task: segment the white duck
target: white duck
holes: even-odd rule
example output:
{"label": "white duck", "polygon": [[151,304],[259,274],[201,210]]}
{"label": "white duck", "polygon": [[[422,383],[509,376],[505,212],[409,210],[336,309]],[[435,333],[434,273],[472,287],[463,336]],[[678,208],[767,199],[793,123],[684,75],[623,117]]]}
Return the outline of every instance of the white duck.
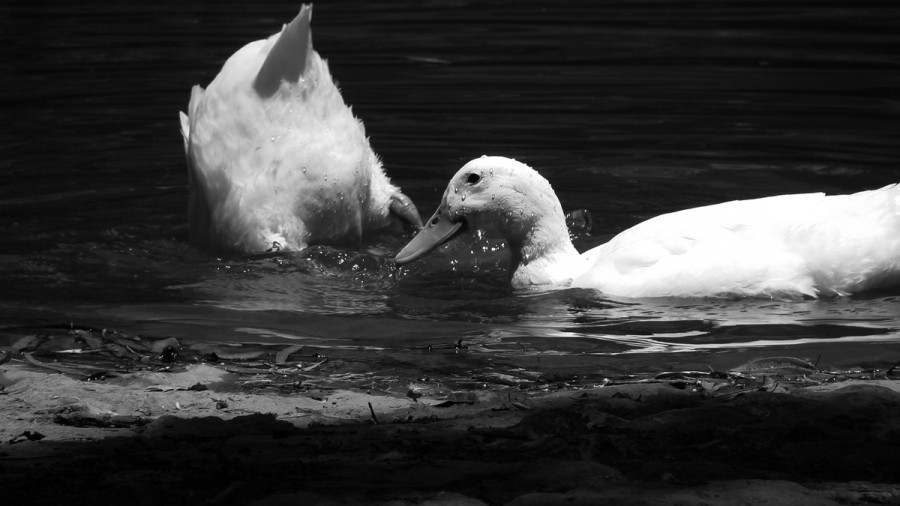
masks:
{"label": "white duck", "polygon": [[192,89],[188,115],[180,114],[190,180],[189,218],[192,243],[203,248],[258,253],[276,247],[296,251],[310,244],[358,243],[366,233],[390,227],[402,220],[421,229],[421,221],[414,205],[386,176],[367,139],[363,126],[344,102],[324,60],[312,48],[310,26],[311,6],[304,5],[295,20],[267,39],[249,43],[232,55],[205,91],[198,85]]}
{"label": "white duck", "polygon": [[685,210],[655,217],[624,231],[606,243],[579,255],[570,241],[561,205],[548,181],[527,165],[504,157],[480,157],[463,166],[451,180],[440,205],[423,230],[398,253],[396,263],[405,264],[423,256],[465,229],[480,229],[506,239],[511,253],[511,284],[517,288],[551,288],[580,287],[596,289],[610,296],[635,298],[654,297],[699,297],[708,296],[795,298],[846,294],[900,284],[900,184],[850,195],[826,196],[822,193],[789,195],[731,202]]}

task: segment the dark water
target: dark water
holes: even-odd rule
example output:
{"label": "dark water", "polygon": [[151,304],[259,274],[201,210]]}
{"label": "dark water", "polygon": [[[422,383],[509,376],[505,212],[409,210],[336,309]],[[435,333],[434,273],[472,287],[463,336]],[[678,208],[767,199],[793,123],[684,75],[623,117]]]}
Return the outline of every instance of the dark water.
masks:
{"label": "dark water", "polygon": [[[675,369],[729,368],[754,357],[790,355],[837,367],[886,367],[900,359],[900,292],[828,300],[795,302],[694,300],[623,302],[576,290],[528,296],[514,294],[505,286],[502,257],[466,260],[468,245],[398,272],[389,259],[408,238],[387,238],[359,249],[312,248],[299,254],[256,257],[211,255],[189,246],[186,223],[186,176],[178,120],[193,84],[208,84],[228,56],[245,43],[274,33],[300,9],[297,2],[51,2],[10,0],[0,6],[0,99],[3,103],[0,211],[0,338],[43,327],[70,324],[193,341],[305,344],[325,355],[348,357],[383,375],[448,377],[491,382],[538,372],[571,379]],[[719,1],[321,2],[314,7],[314,46],[327,59],[347,101],[362,120],[391,177],[430,215],[451,175],[467,160],[486,153],[511,156],[531,164],[551,180],[566,209],[589,208],[595,229],[575,242],[580,250],[602,243],[615,233],[659,213],[727,200],[807,191],[852,192],[900,181],[900,8],[892,1]]]}

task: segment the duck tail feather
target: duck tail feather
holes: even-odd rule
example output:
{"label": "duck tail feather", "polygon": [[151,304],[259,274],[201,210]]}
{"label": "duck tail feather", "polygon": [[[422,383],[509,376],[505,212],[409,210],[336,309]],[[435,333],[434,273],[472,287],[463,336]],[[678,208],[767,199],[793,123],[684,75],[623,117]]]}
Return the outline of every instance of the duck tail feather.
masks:
{"label": "duck tail feather", "polygon": [[181,132],[183,139],[185,152],[187,155],[189,147],[190,125],[190,121],[188,115],[183,112],[184,111],[179,111],[180,123],[181,128]]}
{"label": "duck tail feather", "polygon": [[190,118],[195,116],[199,101],[204,91],[202,87],[196,84],[192,89],[187,113],[180,111],[179,112],[181,132],[183,139],[185,151],[186,155],[189,151],[190,137]]}
{"label": "duck tail feather", "polygon": [[304,4],[300,12],[282,31],[279,38],[272,47],[261,67],[254,82],[254,88],[260,96],[266,98],[275,93],[283,80],[290,82],[298,82],[305,71],[309,57],[313,51],[310,24],[312,12],[312,4]]}
{"label": "duck tail feather", "polygon": [[205,90],[200,85],[196,85],[192,87],[190,100],[187,113],[189,117],[196,117],[196,110],[199,105],[199,102],[203,95]]}

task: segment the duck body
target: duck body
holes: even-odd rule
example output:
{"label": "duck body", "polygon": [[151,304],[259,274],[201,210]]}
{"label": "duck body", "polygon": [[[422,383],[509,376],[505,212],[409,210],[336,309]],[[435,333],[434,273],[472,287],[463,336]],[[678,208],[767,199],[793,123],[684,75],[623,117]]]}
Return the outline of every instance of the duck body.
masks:
{"label": "duck body", "polygon": [[229,58],[218,75],[205,90],[198,85],[193,88],[187,114],[181,113],[190,184],[189,217],[192,242],[201,248],[256,253],[271,249],[273,245],[290,250],[300,250],[310,244],[357,244],[365,234],[407,222],[415,226],[422,225],[414,204],[390,182],[368,141],[362,123],[353,115],[332,79],[326,62],[312,48],[310,29],[311,6],[304,6],[298,16],[280,32],[266,39],[249,43]]}
{"label": "duck body", "polygon": [[512,257],[511,283],[517,288],[591,288],[610,296],[634,298],[659,297],[744,297],[807,298],[848,294],[900,284],[900,185],[848,195],[827,196],[822,193],[787,195],[723,203],[661,215],[623,231],[604,244],[579,255],[569,239],[561,207],[548,182],[530,167],[504,157],[482,157],[467,164],[453,177],[439,209],[425,227],[396,257],[399,264],[416,259],[435,247],[434,236],[448,241],[448,234],[430,234],[442,221],[493,231],[508,241]]}

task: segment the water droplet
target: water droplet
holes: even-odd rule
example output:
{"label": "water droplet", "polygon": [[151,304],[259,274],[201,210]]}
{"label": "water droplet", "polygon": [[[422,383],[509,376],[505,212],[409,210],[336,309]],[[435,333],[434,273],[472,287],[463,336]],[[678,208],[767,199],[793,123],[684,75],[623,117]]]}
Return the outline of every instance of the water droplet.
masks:
{"label": "water droplet", "polygon": [[493,194],[491,194],[491,200],[494,200],[495,199],[495,195]]}
{"label": "water droplet", "polygon": [[458,194],[458,187],[454,187],[454,193],[457,194]]}
{"label": "water droplet", "polygon": [[467,194],[463,194],[461,197],[461,200],[464,201],[466,200],[467,196]]}
{"label": "water droplet", "polygon": [[323,176],[323,181],[326,181],[327,183],[328,177],[327,175],[326,175]]}

